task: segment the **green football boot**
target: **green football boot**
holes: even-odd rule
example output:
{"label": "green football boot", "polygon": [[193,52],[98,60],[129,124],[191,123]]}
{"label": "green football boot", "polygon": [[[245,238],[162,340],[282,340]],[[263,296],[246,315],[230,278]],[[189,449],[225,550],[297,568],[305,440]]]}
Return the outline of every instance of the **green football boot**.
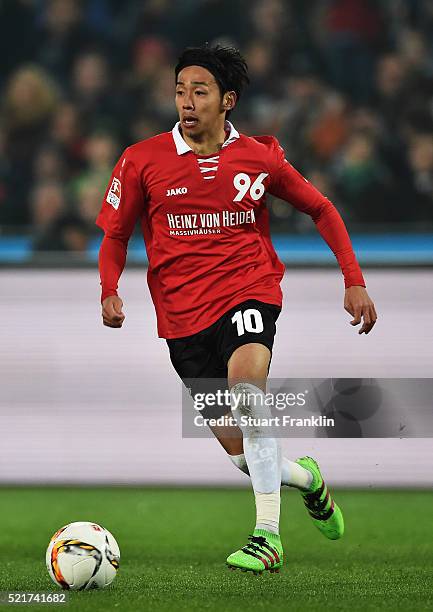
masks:
{"label": "green football boot", "polygon": [[304,503],[311,517],[314,524],[319,530],[324,535],[329,539],[335,540],[341,538],[344,533],[344,521],[342,513],[339,507],[333,500],[321,474],[319,466],[315,460],[308,456],[295,460],[298,464],[312,473],[313,478],[311,486],[309,491],[301,491]]}
{"label": "green football boot", "polygon": [[251,571],[255,574],[260,574],[267,569],[272,573],[279,573],[279,569],[283,566],[283,549],[279,535],[260,529],[255,529],[252,536],[249,536],[249,543],[245,546],[232,554],[228,557],[226,562],[231,570],[240,569],[245,572]]}

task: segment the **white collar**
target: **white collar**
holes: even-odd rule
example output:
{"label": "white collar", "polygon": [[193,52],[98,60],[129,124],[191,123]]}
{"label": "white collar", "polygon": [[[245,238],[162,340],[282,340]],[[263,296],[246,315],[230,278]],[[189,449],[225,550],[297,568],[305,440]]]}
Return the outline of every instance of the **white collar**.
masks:
{"label": "white collar", "polygon": [[[180,132],[180,122],[177,122],[172,130],[173,139],[175,144],[178,156],[190,151],[192,151],[191,147],[186,143],[182,136]],[[230,122],[226,120],[225,124],[225,128],[230,130],[228,138],[225,141],[222,146],[222,148],[226,147],[240,137],[238,132]]]}

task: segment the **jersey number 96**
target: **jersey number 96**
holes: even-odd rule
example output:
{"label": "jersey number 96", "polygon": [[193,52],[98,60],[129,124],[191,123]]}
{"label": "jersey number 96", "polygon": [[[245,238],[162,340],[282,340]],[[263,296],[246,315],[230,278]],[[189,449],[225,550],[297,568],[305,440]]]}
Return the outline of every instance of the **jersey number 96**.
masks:
{"label": "jersey number 96", "polygon": [[242,200],[249,190],[250,197],[255,201],[260,199],[263,195],[265,191],[265,188],[263,184],[264,179],[268,176],[268,173],[260,173],[258,177],[252,183],[249,175],[245,173],[237,173],[234,178],[233,183],[238,192],[233,201],[238,202]]}

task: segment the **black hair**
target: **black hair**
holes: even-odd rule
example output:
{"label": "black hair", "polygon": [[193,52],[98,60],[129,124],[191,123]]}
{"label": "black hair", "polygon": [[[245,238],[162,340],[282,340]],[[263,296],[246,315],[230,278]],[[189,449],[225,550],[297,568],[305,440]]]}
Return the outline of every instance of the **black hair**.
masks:
{"label": "black hair", "polygon": [[[175,68],[175,78],[177,82],[179,72],[185,67],[195,65],[206,68],[215,78],[220,90],[222,96],[229,91],[234,91],[238,101],[241,96],[243,89],[249,82],[247,63],[238,50],[233,47],[225,47],[218,45],[211,47],[207,44],[200,47],[190,47],[184,50],[178,59],[178,62]],[[227,118],[231,111],[227,111]]]}

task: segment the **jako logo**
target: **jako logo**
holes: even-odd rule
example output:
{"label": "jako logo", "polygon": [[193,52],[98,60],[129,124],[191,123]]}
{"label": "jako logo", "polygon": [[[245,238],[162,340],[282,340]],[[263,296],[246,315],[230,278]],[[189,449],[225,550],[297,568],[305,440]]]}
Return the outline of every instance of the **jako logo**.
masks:
{"label": "jako logo", "polygon": [[179,188],[171,189],[167,189],[166,195],[167,197],[172,196],[187,194],[188,190],[186,187],[181,187]]}

